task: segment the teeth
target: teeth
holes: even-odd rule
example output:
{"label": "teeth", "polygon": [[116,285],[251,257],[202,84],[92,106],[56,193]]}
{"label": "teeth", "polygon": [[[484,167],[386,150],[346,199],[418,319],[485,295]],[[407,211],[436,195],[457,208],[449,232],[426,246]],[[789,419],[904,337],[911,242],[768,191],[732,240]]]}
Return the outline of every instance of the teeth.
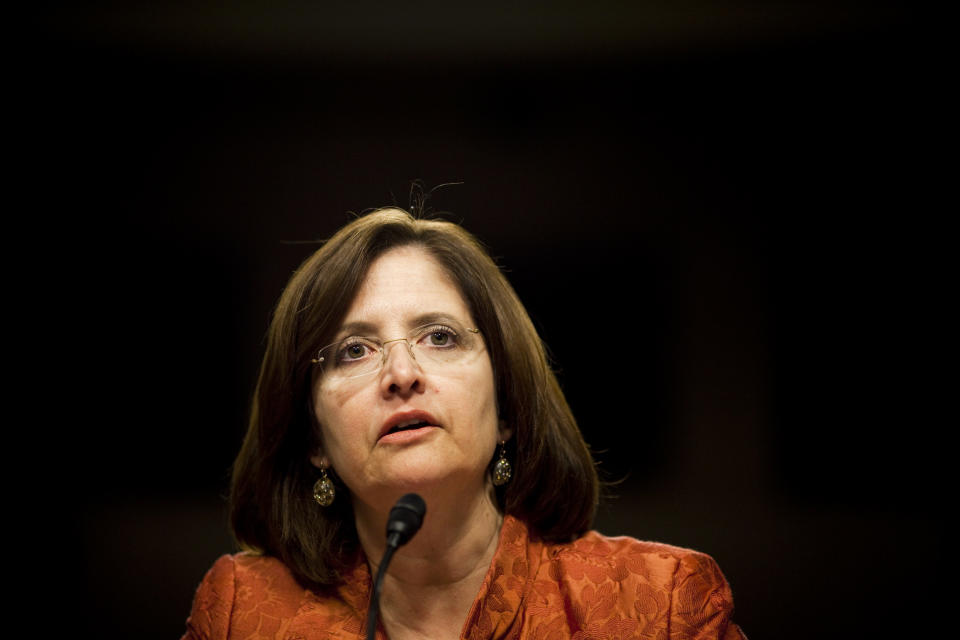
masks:
{"label": "teeth", "polygon": [[415,419],[409,419],[398,422],[390,427],[387,433],[392,433],[412,428],[420,428],[429,426],[429,422],[426,420],[413,418]]}

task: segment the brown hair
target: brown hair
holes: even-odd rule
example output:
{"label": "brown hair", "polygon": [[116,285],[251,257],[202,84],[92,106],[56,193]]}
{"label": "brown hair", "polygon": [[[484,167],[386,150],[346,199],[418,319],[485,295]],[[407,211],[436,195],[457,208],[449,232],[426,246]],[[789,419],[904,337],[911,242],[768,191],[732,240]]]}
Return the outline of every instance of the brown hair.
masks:
{"label": "brown hair", "polygon": [[230,501],[231,523],[235,537],[243,547],[281,558],[299,579],[310,585],[332,584],[358,547],[350,499],[338,499],[331,507],[322,508],[312,499],[312,487],[319,474],[308,458],[320,448],[319,433],[311,406],[311,359],[319,348],[331,341],[370,265],[385,251],[399,246],[416,245],[430,253],[456,282],[487,345],[494,372],[499,414],[515,432],[506,449],[515,469],[511,482],[496,492],[501,510],[526,522],[533,534],[549,541],[568,541],[591,528],[598,501],[599,483],[594,463],[547,359],[544,346],[512,287],[479,242],[459,225],[440,220],[419,219],[400,209],[380,209],[347,224],[301,265],[287,285],[274,312],[265,353],[252,403],[249,428],[234,465]]}

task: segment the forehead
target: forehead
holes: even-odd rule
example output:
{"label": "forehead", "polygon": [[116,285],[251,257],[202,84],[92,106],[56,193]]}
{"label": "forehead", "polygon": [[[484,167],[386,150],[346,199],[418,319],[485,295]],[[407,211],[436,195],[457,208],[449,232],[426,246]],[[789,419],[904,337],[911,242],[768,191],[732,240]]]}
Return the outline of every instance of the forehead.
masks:
{"label": "forehead", "polygon": [[411,328],[410,323],[426,314],[446,314],[463,322],[471,321],[469,308],[454,280],[437,260],[422,247],[406,246],[389,250],[374,261],[368,270],[343,320],[343,325],[360,322],[382,328]]}

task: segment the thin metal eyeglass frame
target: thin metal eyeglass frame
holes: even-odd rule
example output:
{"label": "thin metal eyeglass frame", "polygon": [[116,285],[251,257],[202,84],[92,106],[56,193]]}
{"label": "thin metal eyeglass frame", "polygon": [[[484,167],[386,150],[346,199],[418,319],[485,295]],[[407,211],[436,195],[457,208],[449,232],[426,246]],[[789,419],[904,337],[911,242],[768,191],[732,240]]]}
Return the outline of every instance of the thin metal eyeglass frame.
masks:
{"label": "thin metal eyeglass frame", "polygon": [[[414,361],[419,363],[416,357],[416,352],[413,345],[410,340],[417,335],[420,330],[436,326],[440,326],[435,323],[431,323],[413,329],[410,336],[381,341],[378,339],[361,336],[356,337],[373,344],[377,344],[381,354],[380,363],[369,371],[349,376],[342,377],[347,380],[367,376],[379,372],[385,366],[388,350],[385,345],[395,342],[405,342],[409,352]],[[342,340],[326,346],[318,350],[317,357],[311,359],[311,363],[316,364],[322,364],[326,358],[321,355],[325,350],[340,344],[344,341]],[[480,334],[480,329],[471,327],[464,327],[465,331],[475,334]],[[426,335],[431,332],[425,332]]]}

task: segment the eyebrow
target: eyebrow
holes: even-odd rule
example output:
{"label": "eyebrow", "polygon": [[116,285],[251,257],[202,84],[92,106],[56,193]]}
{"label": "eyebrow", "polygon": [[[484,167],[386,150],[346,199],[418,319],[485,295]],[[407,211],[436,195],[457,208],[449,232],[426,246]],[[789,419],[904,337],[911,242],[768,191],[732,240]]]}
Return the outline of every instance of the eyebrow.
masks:
{"label": "eyebrow", "polygon": [[[440,323],[449,323],[464,326],[466,324],[451,314],[440,312],[425,312],[412,317],[407,322],[407,331],[427,324]],[[373,337],[378,335],[380,327],[375,323],[364,321],[354,321],[342,325],[336,335],[338,341],[349,336],[364,336]]]}

